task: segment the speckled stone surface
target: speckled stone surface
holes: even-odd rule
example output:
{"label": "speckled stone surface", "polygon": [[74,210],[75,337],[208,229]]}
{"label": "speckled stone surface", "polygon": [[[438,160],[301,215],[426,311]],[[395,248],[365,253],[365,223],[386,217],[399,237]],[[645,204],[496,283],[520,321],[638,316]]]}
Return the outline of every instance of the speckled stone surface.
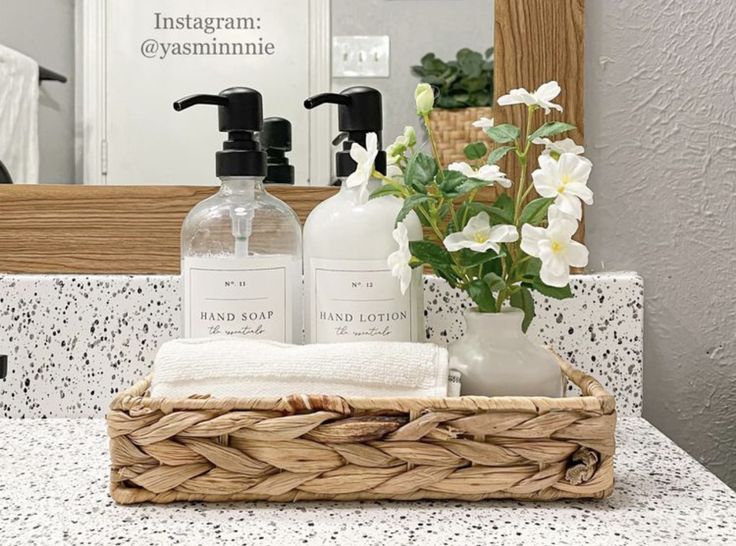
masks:
{"label": "speckled stone surface", "polygon": [[104,421],[96,419],[0,420],[0,459],[2,463],[0,544],[108,544],[193,544],[349,544],[407,544],[467,546],[479,544],[528,545],[534,544],[590,546],[620,544],[734,544],[736,540],[736,494],[643,419],[632,417],[619,420],[615,491],[610,498],[599,501],[560,501],[549,503],[522,503],[509,501],[461,502],[406,502],[185,504],[117,506],[108,495],[108,457]]}
{"label": "speckled stone surface", "polygon": [[[101,417],[113,396],[150,371],[155,353],[160,344],[179,335],[180,313],[179,276],[125,276],[0,275],[0,353],[9,355],[9,376],[0,382],[0,417]],[[541,344],[550,345],[580,368],[598,378],[616,397],[619,414],[640,415],[642,394],[642,353],[643,291],[641,279],[634,272],[576,276],[571,284],[576,298],[561,301],[536,298],[538,316],[529,331]],[[441,280],[429,276],[425,280],[426,321],[429,340],[443,344],[462,336],[462,310],[469,305],[463,294],[452,290]]]}

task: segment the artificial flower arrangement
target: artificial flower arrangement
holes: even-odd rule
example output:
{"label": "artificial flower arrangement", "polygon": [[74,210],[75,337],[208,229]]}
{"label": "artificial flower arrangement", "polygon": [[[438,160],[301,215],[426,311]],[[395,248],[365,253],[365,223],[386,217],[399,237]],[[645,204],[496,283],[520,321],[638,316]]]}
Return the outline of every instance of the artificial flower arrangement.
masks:
{"label": "artificial flower arrangement", "polygon": [[[570,267],[584,267],[588,261],[588,248],[572,239],[582,215],[582,203],[593,204],[593,195],[587,184],[593,163],[581,155],[585,150],[569,138],[554,141],[550,138],[574,129],[572,125],[557,121],[547,122],[536,128],[532,127],[533,113],[541,108],[547,115],[553,108],[562,112],[562,107],[552,102],[562,90],[554,80],[529,93],[526,89],[514,89],[497,100],[500,106],[526,105],[526,131],[512,124],[494,125],[493,120],[482,118],[472,124],[484,131],[492,143],[490,147],[484,142],[471,142],[463,150],[468,161],[442,166],[429,120],[435,99],[433,87],[425,83],[417,85],[415,94],[417,113],[423,119],[434,156],[418,151],[415,130],[409,126],[387,150],[387,174],[373,170],[376,148],[375,134],[367,140],[367,148],[354,149],[353,156],[359,166],[354,179],[348,185],[361,184],[371,176],[383,179],[383,185],[371,194],[371,198],[392,195],[404,200],[393,235],[400,248],[389,257],[389,266],[404,292],[409,285],[412,268],[428,264],[435,274],[467,293],[481,313],[498,313],[508,305],[524,311],[523,331],[535,316],[532,290],[556,299],[571,298]],[[409,241],[403,220],[413,210],[428,230],[430,237],[420,241]],[[510,152],[518,159],[520,176],[515,185],[495,164]],[[492,205],[475,201],[479,191],[487,186],[500,186],[503,190]],[[528,175],[529,156],[543,146],[538,159],[538,168]],[[526,203],[533,189],[540,196]]]}

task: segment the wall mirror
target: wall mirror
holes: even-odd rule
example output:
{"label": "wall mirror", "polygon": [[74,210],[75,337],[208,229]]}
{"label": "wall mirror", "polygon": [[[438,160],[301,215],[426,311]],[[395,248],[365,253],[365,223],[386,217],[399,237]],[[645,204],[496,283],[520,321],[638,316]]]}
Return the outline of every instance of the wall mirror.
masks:
{"label": "wall mirror", "polygon": [[[262,92],[264,116],[281,116],[291,121],[293,149],[288,155],[295,170],[295,185],[325,186],[333,180],[331,141],[337,133],[335,107],[309,111],[301,104],[308,95],[359,85],[369,85],[383,92],[386,142],[390,142],[407,124],[418,124],[412,113],[413,90],[419,79],[411,70],[429,52],[449,62],[464,48],[455,96],[460,96],[461,79],[471,95],[470,103],[491,105],[490,70],[480,70],[486,52],[493,44],[493,0],[280,0],[276,3],[259,0],[189,0],[79,1],[76,10],[74,77],[65,85],[76,86],[75,116],[77,129],[75,141],[55,142],[54,147],[76,148],[77,159],[73,181],[60,169],[44,168],[41,182],[120,185],[211,185],[217,183],[213,170],[214,154],[224,138],[217,131],[217,114],[214,108],[197,108],[176,114],[171,105],[174,100],[193,93],[214,93],[231,86],[249,86]],[[42,137],[40,162],[46,166],[60,153]],[[428,72],[439,81],[443,71],[435,66]]]}
{"label": "wall mirror", "polygon": [[[63,29],[49,28],[43,40],[25,27],[37,28],[42,22],[29,19],[23,0],[9,0],[0,23],[0,43],[13,38],[42,66],[67,77],[67,83],[42,81],[39,94],[40,185],[19,179],[0,188],[0,272],[176,272],[179,266],[179,231],[184,214],[198,201],[215,191],[214,156],[224,137],[217,131],[216,109],[203,106],[175,113],[171,102],[190,93],[214,93],[233,85],[247,85],[262,91],[265,115],[289,118],[293,130],[290,160],[295,167],[295,186],[277,185],[271,191],[289,203],[303,220],[316,204],[333,193],[335,147],[331,143],[338,131],[334,106],[307,111],[302,104],[306,96],[327,90],[338,91],[353,85],[368,85],[383,91],[385,147],[408,125],[420,126],[414,111],[413,91],[421,76],[411,68],[425,60],[423,74],[440,86],[448,82],[447,60],[464,65],[453,89],[445,88],[446,112],[462,112],[462,107],[478,107],[497,122],[519,122],[521,111],[493,107],[494,98],[517,86],[532,89],[546,81],[557,80],[564,90],[557,101],[565,107],[564,118],[579,128],[571,137],[583,141],[583,40],[584,0],[250,0],[131,0],[79,0],[65,3],[72,39],[67,51],[49,49],[48,44],[63,41]],[[66,73],[48,60],[69,57]],[[513,176],[513,166],[504,163],[501,168]]]}

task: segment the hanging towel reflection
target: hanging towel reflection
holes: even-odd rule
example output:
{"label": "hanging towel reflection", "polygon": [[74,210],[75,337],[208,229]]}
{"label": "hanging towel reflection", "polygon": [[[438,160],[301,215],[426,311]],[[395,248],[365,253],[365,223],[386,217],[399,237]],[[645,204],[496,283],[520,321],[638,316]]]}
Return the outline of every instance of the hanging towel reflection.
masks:
{"label": "hanging towel reflection", "polygon": [[39,91],[38,87],[39,75],[39,66],[34,60],[12,49],[0,44],[0,159],[15,183],[38,183],[39,171],[38,119]]}

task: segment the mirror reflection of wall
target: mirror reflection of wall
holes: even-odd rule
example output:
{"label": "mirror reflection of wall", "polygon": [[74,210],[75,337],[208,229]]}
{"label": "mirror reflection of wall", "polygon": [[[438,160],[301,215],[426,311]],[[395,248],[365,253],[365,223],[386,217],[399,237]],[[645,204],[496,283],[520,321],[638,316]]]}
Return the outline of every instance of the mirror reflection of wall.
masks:
{"label": "mirror reflection of wall", "polygon": [[[4,0],[0,20],[0,45],[68,77],[68,83],[44,82],[37,89],[38,148],[37,179],[43,183],[142,184],[214,184],[214,154],[225,137],[217,132],[216,111],[205,108],[180,114],[171,109],[172,101],[190,93],[215,93],[231,85],[250,85],[263,91],[264,114],[288,117],[292,120],[294,149],[289,155],[296,172],[296,184],[326,185],[334,179],[332,139],[337,133],[335,108],[309,112],[302,108],[303,99],[313,93],[361,85],[378,88],[384,95],[384,147],[403,131],[405,125],[419,126],[414,110],[413,91],[419,79],[411,70],[429,52],[444,60],[452,60],[463,47],[484,53],[493,42],[493,0],[281,0],[277,3],[255,0],[145,0],[84,2],[80,0]],[[274,42],[274,55],[146,55],[141,47],[151,38],[161,43]],[[253,28],[208,30],[191,23],[197,17],[251,17],[258,22]],[[37,181],[17,174],[21,170],[0,138],[0,160],[13,165],[15,184]],[[174,18],[190,16],[190,23],[167,29],[154,14]],[[8,90],[7,78],[0,78],[0,90]],[[15,106],[0,103],[0,113]]]}
{"label": "mirror reflection of wall", "polygon": [[418,65],[425,54],[434,53],[437,57],[446,61],[454,60],[458,51],[466,47],[483,54],[493,43],[493,0],[332,0],[332,10],[331,19],[333,36],[370,35],[388,36],[390,41],[390,74],[388,78],[366,77],[337,77],[333,72],[333,90],[338,91],[351,85],[365,85],[377,88],[384,94],[384,146],[390,144],[394,138],[403,132],[404,126],[413,125],[416,129],[420,125],[414,111],[413,91],[419,80],[410,70],[412,65]]}

